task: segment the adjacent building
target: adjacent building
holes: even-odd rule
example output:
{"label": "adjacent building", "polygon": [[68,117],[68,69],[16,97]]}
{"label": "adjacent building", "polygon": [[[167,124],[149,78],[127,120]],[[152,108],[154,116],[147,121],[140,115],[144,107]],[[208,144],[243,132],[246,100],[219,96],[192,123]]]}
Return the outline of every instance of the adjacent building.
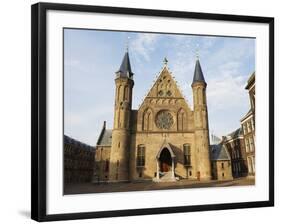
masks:
{"label": "adjacent building", "polygon": [[248,175],[251,176],[255,176],[255,71],[250,77],[247,82],[245,89],[248,91],[249,95],[250,104],[250,108],[247,114],[240,120],[242,129],[243,129],[243,133],[245,146],[246,157],[248,170]]}
{"label": "adjacent building", "polygon": [[96,148],[95,161],[94,171],[93,182],[107,182],[109,177],[110,158],[112,139],[112,129],[107,129],[106,127],[106,123],[105,120],[100,134],[96,144]]}
{"label": "adjacent building", "polygon": [[91,182],[93,176],[93,172],[95,156],[95,148],[76,140],[65,135],[64,136],[64,183],[72,183],[87,182]]}
{"label": "adjacent building", "polygon": [[218,180],[232,180],[233,178],[232,171],[231,158],[226,147],[223,143],[218,143],[220,144],[213,145],[212,144],[210,148],[211,152],[211,161],[212,175],[213,179]]}
{"label": "adjacent building", "polygon": [[238,128],[238,129],[229,134],[225,136],[223,136],[223,143],[225,146],[229,154],[231,159],[232,171],[232,176],[235,178],[247,176],[248,172],[247,166],[246,155],[244,140],[243,132],[242,128]]}

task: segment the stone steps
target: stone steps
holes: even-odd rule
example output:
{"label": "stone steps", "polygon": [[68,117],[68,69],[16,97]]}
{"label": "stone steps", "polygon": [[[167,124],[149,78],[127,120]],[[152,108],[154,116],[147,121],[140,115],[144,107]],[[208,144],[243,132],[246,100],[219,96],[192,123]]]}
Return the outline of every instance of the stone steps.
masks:
{"label": "stone steps", "polygon": [[167,172],[160,172],[159,175],[160,178],[159,179],[155,178],[152,180],[155,182],[174,182],[178,180],[179,179],[173,176],[171,171]]}

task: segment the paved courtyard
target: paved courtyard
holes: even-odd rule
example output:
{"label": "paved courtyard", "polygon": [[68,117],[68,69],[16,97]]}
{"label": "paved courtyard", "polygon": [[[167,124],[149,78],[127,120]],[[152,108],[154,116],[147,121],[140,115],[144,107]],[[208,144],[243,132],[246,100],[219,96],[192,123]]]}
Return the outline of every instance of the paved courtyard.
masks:
{"label": "paved courtyard", "polygon": [[117,192],[136,191],[156,190],[173,189],[195,188],[212,187],[221,187],[236,186],[255,185],[255,179],[243,178],[238,178],[231,181],[218,181],[214,180],[208,181],[198,181],[182,180],[174,182],[165,182],[157,183],[150,181],[143,182],[123,183],[113,183],[107,184],[103,183],[97,184],[89,183],[67,184],[65,185],[64,194],[72,194],[95,193]]}

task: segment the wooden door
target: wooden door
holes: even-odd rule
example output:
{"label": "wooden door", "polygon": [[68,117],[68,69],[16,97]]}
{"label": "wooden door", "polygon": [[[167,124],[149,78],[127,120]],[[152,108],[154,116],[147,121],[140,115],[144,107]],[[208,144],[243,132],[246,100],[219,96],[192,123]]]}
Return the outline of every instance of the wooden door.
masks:
{"label": "wooden door", "polygon": [[168,164],[164,162],[162,164],[162,172],[167,172],[171,169],[170,168],[169,164]]}

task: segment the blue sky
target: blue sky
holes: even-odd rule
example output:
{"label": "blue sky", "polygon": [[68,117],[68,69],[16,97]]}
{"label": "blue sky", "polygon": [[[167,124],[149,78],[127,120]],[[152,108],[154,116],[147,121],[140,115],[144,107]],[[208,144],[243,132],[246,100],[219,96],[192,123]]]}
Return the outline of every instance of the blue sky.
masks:
{"label": "blue sky", "polygon": [[126,43],[129,36],[129,51],[135,84],[133,91],[133,109],[137,109],[154,82],[163,65],[163,58],[167,57],[169,67],[189,105],[193,108],[191,83],[193,76],[196,57],[198,51],[200,61],[207,85],[207,97],[210,132],[220,137],[233,131],[241,125],[239,121],[249,108],[248,92],[244,89],[249,76],[255,69],[255,39],[245,38],[184,35],[124,32],[72,29],[64,29],[64,132],[69,136],[91,145],[95,145],[104,120],[107,120],[107,128],[112,128],[114,99],[114,83],[115,73],[119,68],[126,49]]}

